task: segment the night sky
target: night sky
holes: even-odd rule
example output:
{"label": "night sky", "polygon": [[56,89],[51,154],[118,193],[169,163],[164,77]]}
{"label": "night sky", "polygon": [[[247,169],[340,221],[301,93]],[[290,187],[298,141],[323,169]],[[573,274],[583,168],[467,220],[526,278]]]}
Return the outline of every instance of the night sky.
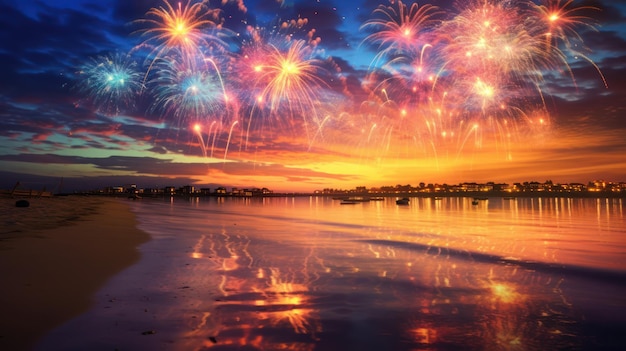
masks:
{"label": "night sky", "polygon": [[[62,191],[84,190],[135,183],[140,187],[183,186],[267,187],[275,191],[310,191],[326,188],[374,187],[397,184],[524,181],[587,182],[591,180],[626,181],[626,1],[470,1],[434,0],[427,2],[316,0],[226,0],[167,2],[160,0],[72,0],[16,1],[0,0],[0,114],[0,188],[9,189],[18,181],[26,188],[53,190],[62,183]],[[188,22],[168,23],[182,13]]]}

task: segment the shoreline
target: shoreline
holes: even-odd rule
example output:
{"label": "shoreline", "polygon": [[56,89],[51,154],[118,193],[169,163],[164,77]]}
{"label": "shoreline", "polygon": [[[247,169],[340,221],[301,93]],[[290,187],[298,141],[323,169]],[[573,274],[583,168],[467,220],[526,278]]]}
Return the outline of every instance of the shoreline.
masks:
{"label": "shoreline", "polygon": [[29,199],[31,206],[24,208],[15,208],[15,199],[2,200],[1,213],[4,227],[0,235],[0,293],[0,349],[20,350],[32,348],[47,332],[86,311],[92,306],[95,293],[111,278],[140,259],[139,245],[148,241],[150,236],[137,228],[136,216],[121,199],[112,199],[72,196],[61,198]]}
{"label": "shoreline", "polygon": [[[585,198],[600,199],[622,199],[626,198],[626,192],[598,192],[576,191],[572,192],[526,191],[517,192],[495,191],[474,191],[452,192],[445,191],[423,192],[400,191],[396,192],[368,192],[347,191],[343,192],[321,193],[279,193],[243,195],[239,194],[193,193],[174,193],[170,194],[158,193],[138,193],[134,194],[122,193],[110,193],[86,192],[73,194],[72,196],[89,196],[109,198],[130,199],[158,199],[181,198],[219,198],[248,199],[279,198],[311,197],[330,198],[362,197],[399,198],[405,197],[426,198],[506,198],[513,199],[542,198],[547,199],[556,198],[587,199]],[[57,196],[70,196],[61,194]]]}

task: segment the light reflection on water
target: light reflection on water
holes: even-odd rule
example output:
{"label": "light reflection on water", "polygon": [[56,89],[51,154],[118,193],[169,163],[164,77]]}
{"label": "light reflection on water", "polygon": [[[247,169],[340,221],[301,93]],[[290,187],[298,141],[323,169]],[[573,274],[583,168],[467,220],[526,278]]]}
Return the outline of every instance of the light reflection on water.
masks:
{"label": "light reflection on water", "polygon": [[[153,235],[153,240],[142,247],[143,260],[114,279],[99,294],[100,305],[52,334],[43,344],[78,349],[82,346],[177,350],[457,350],[620,349],[626,339],[626,229],[622,199],[549,199],[529,198],[510,200],[495,197],[472,206],[470,198],[413,198],[409,206],[396,206],[393,199],[346,206],[325,197],[305,198],[223,199],[207,198],[167,202],[147,201],[133,203],[142,227]],[[83,335],[58,344],[69,333]],[[142,330],[156,330],[155,335],[142,335]]]}

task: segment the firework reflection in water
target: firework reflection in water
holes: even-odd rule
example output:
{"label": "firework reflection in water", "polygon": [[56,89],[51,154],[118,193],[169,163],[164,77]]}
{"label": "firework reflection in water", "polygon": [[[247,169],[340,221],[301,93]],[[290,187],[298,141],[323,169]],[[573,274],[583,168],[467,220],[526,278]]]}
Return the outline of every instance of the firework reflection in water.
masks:
{"label": "firework reflection in water", "polygon": [[[624,295],[624,209],[622,201],[593,199],[489,199],[472,206],[472,198],[412,198],[409,206],[398,207],[393,198],[350,206],[322,197],[253,199],[215,198],[157,200],[132,203],[142,229],[150,233],[153,239],[141,247],[142,261],[113,278],[95,297],[96,305],[88,312],[48,335],[41,349],[84,349],[96,342],[104,348],[187,350],[196,349],[236,350],[240,348],[302,350],[413,350],[423,348],[442,350],[524,350],[567,349],[618,350],[624,342]],[[156,330],[154,337],[140,335],[144,330]]]}

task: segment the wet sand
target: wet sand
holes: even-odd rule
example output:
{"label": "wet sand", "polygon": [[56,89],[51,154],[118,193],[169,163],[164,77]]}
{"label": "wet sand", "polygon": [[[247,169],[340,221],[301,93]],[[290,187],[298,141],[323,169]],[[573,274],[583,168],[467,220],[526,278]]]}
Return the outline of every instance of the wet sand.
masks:
{"label": "wet sand", "polygon": [[85,311],[91,306],[94,293],[110,278],[139,259],[138,245],[149,240],[149,235],[137,229],[135,216],[127,206],[127,200],[98,197],[69,196],[48,198],[29,198],[30,207],[20,208],[15,206],[16,199],[0,198],[0,350],[19,350],[31,348],[46,332]]}

